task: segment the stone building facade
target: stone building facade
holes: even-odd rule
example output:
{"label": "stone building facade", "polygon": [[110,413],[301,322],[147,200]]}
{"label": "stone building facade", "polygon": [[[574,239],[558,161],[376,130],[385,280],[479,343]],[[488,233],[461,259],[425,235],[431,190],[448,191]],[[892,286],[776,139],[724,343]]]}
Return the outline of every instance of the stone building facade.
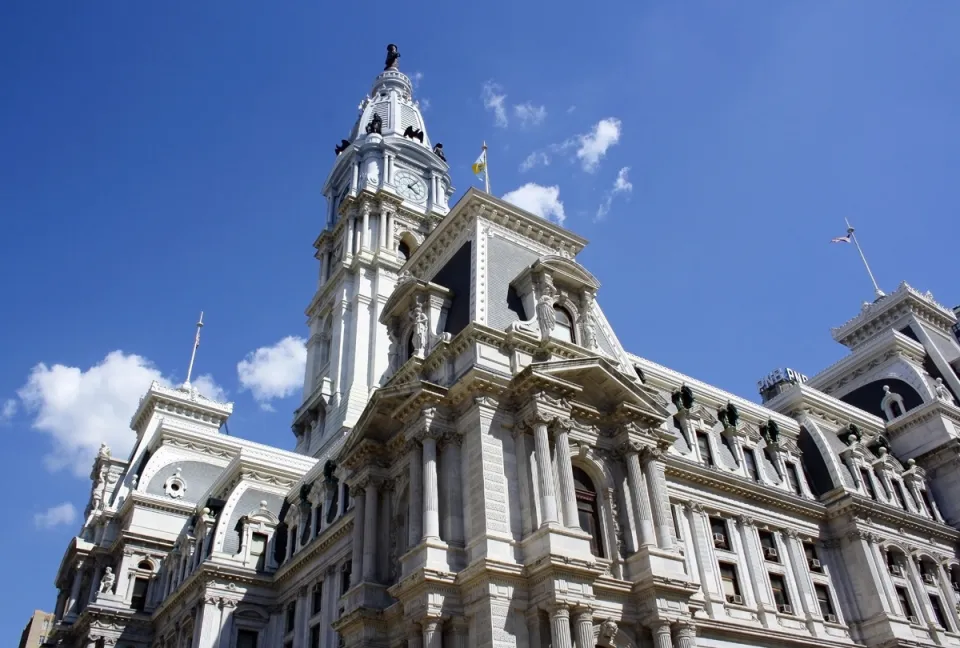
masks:
{"label": "stone building facade", "polygon": [[206,399],[190,387],[151,386],[131,419],[137,444],[125,460],[103,448],[93,464],[90,500],[82,530],[68,547],[57,575],[56,642],[71,648],[395,648],[847,646],[959,646],[960,407],[960,353],[954,312],[904,283],[832,333],[850,355],[807,380],[790,370],[764,382],[762,406],[627,352],[599,306],[599,281],[576,260],[585,239],[473,188],[450,206],[453,191],[441,144],[432,144],[410,83],[391,57],[375,81],[323,187],[329,208],[315,245],[320,278],[306,312],[310,329],[303,401],[292,417],[296,451],[288,452],[219,433],[233,406]]}

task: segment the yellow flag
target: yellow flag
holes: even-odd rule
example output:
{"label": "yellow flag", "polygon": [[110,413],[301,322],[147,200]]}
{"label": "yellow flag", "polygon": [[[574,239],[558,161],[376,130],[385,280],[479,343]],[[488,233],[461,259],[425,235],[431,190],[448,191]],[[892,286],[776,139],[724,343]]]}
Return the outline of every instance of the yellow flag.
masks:
{"label": "yellow flag", "polygon": [[484,173],[486,169],[487,164],[486,155],[486,148],[485,146],[480,155],[472,166],[472,170],[476,175],[480,175]]}

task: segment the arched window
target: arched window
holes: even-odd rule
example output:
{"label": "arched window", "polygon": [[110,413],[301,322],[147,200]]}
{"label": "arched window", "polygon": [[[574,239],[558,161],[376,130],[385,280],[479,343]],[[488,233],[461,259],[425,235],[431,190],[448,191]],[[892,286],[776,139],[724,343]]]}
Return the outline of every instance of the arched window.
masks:
{"label": "arched window", "polygon": [[554,310],[556,323],[551,336],[562,341],[574,343],[573,328],[573,322],[567,310],[562,307],[554,305]]}
{"label": "arched window", "polygon": [[604,558],[604,547],[602,539],[598,497],[592,481],[586,473],[581,469],[573,467],[574,486],[578,512],[579,524],[582,529],[590,535],[590,544],[593,555]]}
{"label": "arched window", "polygon": [[410,257],[411,251],[409,246],[406,241],[400,240],[399,244],[397,249],[398,255],[401,259],[405,261]]}

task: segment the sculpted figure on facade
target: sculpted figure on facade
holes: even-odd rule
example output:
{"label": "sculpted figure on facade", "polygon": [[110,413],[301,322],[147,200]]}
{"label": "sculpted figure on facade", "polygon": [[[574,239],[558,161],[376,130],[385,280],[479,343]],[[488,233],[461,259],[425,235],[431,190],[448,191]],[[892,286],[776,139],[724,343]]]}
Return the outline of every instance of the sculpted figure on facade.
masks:
{"label": "sculpted figure on facade", "polygon": [[107,566],[104,571],[99,590],[100,593],[111,593],[115,582],[115,576],[111,567]]}
{"label": "sculpted figure on facade", "polygon": [[419,300],[414,302],[413,308],[410,314],[410,318],[412,325],[411,345],[412,349],[412,354],[418,357],[423,357],[426,351],[428,326],[427,325],[428,321],[427,317],[423,311],[422,305]]}
{"label": "sculpted figure on facade", "polygon": [[935,382],[935,391],[937,398],[951,404],[953,399],[948,387],[944,383],[942,378],[938,377]]}

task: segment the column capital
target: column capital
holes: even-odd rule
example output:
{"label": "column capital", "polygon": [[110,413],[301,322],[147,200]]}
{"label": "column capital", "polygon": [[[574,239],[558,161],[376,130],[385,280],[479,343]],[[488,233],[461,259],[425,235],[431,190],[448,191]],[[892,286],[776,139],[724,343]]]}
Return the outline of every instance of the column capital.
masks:
{"label": "column capital", "polygon": [[667,449],[658,445],[656,446],[648,446],[644,447],[641,457],[641,461],[645,464],[654,461],[659,461],[663,459],[667,453]]}
{"label": "column capital", "polygon": [[586,605],[578,605],[573,608],[573,616],[575,621],[586,621],[588,620],[592,622],[594,611],[594,609]]}
{"label": "column capital", "polygon": [[408,438],[422,442],[426,439],[431,439],[438,440],[447,434],[455,432],[455,428],[443,414],[435,407],[424,407],[421,411],[420,415],[411,425],[407,432]]}
{"label": "column capital", "polygon": [[674,622],[673,627],[677,638],[695,638],[697,634],[697,626],[690,620],[682,619]]}
{"label": "column capital", "polygon": [[463,439],[462,434],[455,430],[446,430],[440,435],[438,440],[442,449],[447,446],[452,446],[461,447]]}
{"label": "column capital", "polygon": [[625,457],[632,455],[639,455],[643,450],[645,445],[637,441],[626,440],[617,445],[617,451]]}
{"label": "column capital", "polygon": [[436,632],[441,624],[442,620],[439,616],[426,616],[419,622],[424,632]]}
{"label": "column capital", "polygon": [[795,529],[787,528],[782,530],[782,534],[787,538],[795,540],[799,539],[799,533]]}
{"label": "column capital", "polygon": [[569,618],[570,614],[570,610],[568,604],[565,602],[555,602],[548,604],[547,608],[551,618]]}
{"label": "column capital", "polygon": [[555,434],[568,433],[575,428],[575,424],[571,419],[554,416],[550,421],[548,425],[551,432]]}
{"label": "column capital", "polygon": [[734,518],[738,526],[745,528],[750,528],[755,527],[755,521],[750,517],[746,515],[740,514]]}

